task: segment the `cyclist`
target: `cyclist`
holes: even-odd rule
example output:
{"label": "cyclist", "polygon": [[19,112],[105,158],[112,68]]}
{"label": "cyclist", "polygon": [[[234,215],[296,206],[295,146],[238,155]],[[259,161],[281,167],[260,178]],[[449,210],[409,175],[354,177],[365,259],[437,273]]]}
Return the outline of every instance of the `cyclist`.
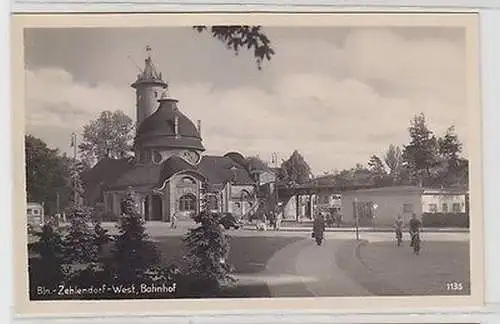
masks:
{"label": "cyclist", "polygon": [[415,213],[414,214],[413,212],[412,217],[409,223],[409,230],[411,237],[411,242],[410,246],[413,247],[415,238],[420,234],[420,232],[422,225],[421,221],[418,219]]}
{"label": "cyclist", "polygon": [[395,221],[394,227],[395,227],[396,238],[398,245],[399,246],[400,246],[402,239],[402,235],[404,224],[403,217],[400,215],[399,214]]}

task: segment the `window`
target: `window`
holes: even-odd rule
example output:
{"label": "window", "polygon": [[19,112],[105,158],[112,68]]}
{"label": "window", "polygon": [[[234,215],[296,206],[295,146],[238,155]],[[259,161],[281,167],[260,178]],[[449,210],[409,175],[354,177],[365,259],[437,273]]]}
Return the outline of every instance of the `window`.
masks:
{"label": "window", "polygon": [[30,208],[27,209],[27,214],[30,215],[32,214],[32,209]]}
{"label": "window", "polygon": [[368,201],[369,202],[364,202],[362,201],[358,203],[357,207],[358,217],[361,218],[365,218],[372,219],[374,215],[374,210],[373,205],[374,207],[374,202]]}
{"label": "window", "polygon": [[112,193],[108,193],[107,196],[107,206],[108,210],[107,211],[113,212],[114,210],[114,197]]}
{"label": "window", "polygon": [[434,213],[438,212],[437,211],[437,204],[433,203],[432,203],[428,205],[428,208],[429,212]]}
{"label": "window", "polygon": [[179,210],[182,211],[195,211],[196,209],[196,197],[192,194],[185,194],[187,195],[183,195],[179,200]]}
{"label": "window", "polygon": [[188,177],[184,177],[182,178],[180,183],[183,185],[195,185],[195,180],[191,179],[193,178]]}
{"label": "window", "polygon": [[250,198],[250,193],[246,190],[242,190],[241,193],[241,199],[244,200],[249,200]]}
{"label": "window", "polygon": [[210,210],[217,210],[218,208],[218,200],[216,195],[208,195],[207,198],[207,202]]}
{"label": "window", "polygon": [[448,211],[448,205],[447,203],[443,203],[442,206],[442,211],[443,213],[447,213]]}
{"label": "window", "polygon": [[163,157],[162,156],[160,152],[156,151],[154,151],[153,154],[153,162],[155,163],[159,163],[161,162]]}
{"label": "window", "polygon": [[34,209],[33,211],[33,215],[37,215],[37,217],[40,213],[41,212],[37,209]]}
{"label": "window", "polygon": [[461,204],[459,203],[453,203],[452,206],[452,211],[456,213],[462,212],[461,211]]}
{"label": "window", "polygon": [[403,212],[405,213],[409,213],[413,212],[413,204],[406,203],[404,204],[403,205]]}

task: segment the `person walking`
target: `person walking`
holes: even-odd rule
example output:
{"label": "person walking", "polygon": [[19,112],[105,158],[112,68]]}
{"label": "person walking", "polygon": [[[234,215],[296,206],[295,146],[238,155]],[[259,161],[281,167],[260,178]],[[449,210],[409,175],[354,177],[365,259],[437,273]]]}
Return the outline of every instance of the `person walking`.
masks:
{"label": "person walking", "polygon": [[394,225],[397,243],[398,247],[401,245],[402,239],[402,235],[404,224],[404,223],[403,219],[401,215],[398,215],[395,221]]}
{"label": "person walking", "polygon": [[411,238],[410,248],[411,247],[413,247],[416,254],[420,253],[420,233],[422,225],[422,223],[417,217],[415,213],[413,213],[411,219],[409,223],[409,231]]}
{"label": "person walking", "polygon": [[312,235],[315,239],[318,245],[322,245],[321,244],[324,238],[325,224],[325,218],[323,214],[319,213],[315,218],[313,224],[313,231]]}
{"label": "person walking", "polygon": [[175,212],[172,214],[170,226],[171,229],[175,229],[177,225],[176,223],[177,221],[177,212]]}
{"label": "person walking", "polygon": [[276,217],[275,230],[278,231],[280,230],[282,220],[283,216],[282,212],[278,206],[275,213]]}

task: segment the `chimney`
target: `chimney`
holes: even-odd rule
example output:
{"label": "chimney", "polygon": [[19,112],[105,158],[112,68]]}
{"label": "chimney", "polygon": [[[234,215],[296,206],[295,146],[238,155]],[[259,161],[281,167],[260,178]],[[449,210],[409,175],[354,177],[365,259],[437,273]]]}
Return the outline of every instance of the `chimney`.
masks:
{"label": "chimney", "polygon": [[201,120],[197,120],[197,127],[199,135],[201,136]]}

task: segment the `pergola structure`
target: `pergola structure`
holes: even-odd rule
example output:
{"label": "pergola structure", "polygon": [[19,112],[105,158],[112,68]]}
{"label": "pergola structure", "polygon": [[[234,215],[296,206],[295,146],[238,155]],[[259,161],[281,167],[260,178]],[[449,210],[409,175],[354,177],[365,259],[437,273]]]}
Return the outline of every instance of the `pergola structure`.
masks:
{"label": "pergola structure", "polygon": [[342,192],[363,189],[373,188],[378,187],[372,181],[367,183],[361,183],[319,184],[313,183],[289,185],[284,185],[282,184],[277,186],[277,192],[280,203],[281,201],[285,205],[294,195],[295,197],[296,214],[298,218],[300,208],[299,197],[304,196],[308,196],[308,206],[312,209],[312,199],[314,195],[324,195],[341,194]]}

